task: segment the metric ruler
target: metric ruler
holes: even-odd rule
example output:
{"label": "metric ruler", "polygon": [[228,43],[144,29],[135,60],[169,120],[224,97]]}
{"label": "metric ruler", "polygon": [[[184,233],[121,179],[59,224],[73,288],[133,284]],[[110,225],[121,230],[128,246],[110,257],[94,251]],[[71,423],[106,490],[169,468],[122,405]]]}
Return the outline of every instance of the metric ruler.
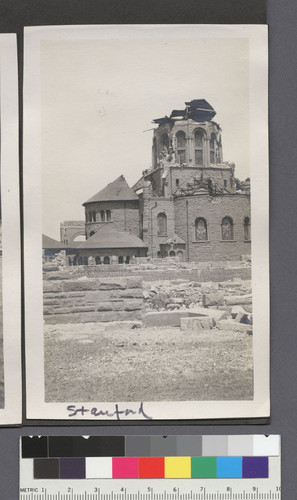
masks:
{"label": "metric ruler", "polygon": [[190,480],[191,484],[186,484],[186,480],[178,480],[174,482],[167,480],[164,486],[164,480],[153,480],[149,482],[141,479],[141,484],[136,486],[131,484],[131,480],[127,480],[123,482],[116,480],[119,485],[107,484],[99,486],[92,481],[88,480],[89,484],[81,483],[76,485],[72,483],[66,482],[57,488],[52,485],[47,485],[43,482],[43,486],[34,484],[30,487],[25,487],[22,483],[20,494],[20,500],[281,500],[280,486],[271,482],[265,483],[257,481],[252,482],[236,480],[229,481],[223,480],[208,480]]}
{"label": "metric ruler", "polygon": [[[190,436],[128,437],[108,436],[72,437],[66,436],[23,438],[20,449],[20,500],[281,500],[280,475],[281,477],[280,436],[237,436],[226,437],[222,436]],[[214,451],[218,452],[216,456],[209,455]],[[189,451],[189,456],[185,456],[185,451]]]}

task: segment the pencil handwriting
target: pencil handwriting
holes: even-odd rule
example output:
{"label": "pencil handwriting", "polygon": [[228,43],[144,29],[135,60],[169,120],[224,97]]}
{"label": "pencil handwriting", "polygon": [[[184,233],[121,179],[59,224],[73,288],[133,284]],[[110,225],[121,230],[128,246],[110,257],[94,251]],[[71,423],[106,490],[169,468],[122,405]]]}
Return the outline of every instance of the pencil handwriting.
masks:
{"label": "pencil handwriting", "polygon": [[116,403],[113,411],[102,409],[95,407],[89,408],[83,405],[79,407],[75,405],[71,405],[67,406],[68,416],[69,418],[76,417],[84,417],[90,415],[97,417],[115,418],[120,421],[122,416],[126,417],[130,415],[139,415],[143,416],[146,420],[152,420],[152,417],[148,416],[144,409],[144,404],[145,403],[141,402],[138,409],[136,410],[129,408],[120,409],[119,404]]}

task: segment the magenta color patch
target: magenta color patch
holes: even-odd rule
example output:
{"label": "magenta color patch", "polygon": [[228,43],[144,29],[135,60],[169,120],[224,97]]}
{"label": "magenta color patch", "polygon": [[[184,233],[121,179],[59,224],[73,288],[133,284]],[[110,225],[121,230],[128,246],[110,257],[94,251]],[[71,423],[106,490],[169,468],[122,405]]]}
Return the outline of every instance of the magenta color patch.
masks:
{"label": "magenta color patch", "polygon": [[112,476],[114,479],[127,478],[139,478],[139,457],[113,457],[112,462]]}

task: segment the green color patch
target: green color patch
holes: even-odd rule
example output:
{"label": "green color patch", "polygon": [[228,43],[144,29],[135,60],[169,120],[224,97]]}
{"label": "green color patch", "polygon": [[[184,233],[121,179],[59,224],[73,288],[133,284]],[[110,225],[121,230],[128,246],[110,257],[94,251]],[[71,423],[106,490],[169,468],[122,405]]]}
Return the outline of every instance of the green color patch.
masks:
{"label": "green color patch", "polygon": [[191,457],[191,478],[217,478],[217,457]]}

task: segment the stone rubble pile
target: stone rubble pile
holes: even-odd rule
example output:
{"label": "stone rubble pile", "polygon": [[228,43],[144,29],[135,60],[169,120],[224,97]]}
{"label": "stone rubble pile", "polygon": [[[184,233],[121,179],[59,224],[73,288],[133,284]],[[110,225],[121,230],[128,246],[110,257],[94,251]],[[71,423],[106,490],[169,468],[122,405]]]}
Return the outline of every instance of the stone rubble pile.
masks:
{"label": "stone rubble pile", "polygon": [[[143,282],[144,289],[143,293],[145,312],[149,318],[154,317],[154,324],[158,326],[158,317],[160,322],[159,326],[163,326],[164,319],[162,314],[152,316],[152,313],[173,312],[179,312],[179,325],[182,330],[208,330],[214,327],[223,330],[246,332],[252,334],[252,294],[251,281],[234,278],[233,280],[222,282],[205,282],[203,283],[180,280],[148,282]],[[215,318],[214,313],[220,313]],[[197,313],[196,316],[188,313]],[[168,319],[172,315],[167,315]]]}

